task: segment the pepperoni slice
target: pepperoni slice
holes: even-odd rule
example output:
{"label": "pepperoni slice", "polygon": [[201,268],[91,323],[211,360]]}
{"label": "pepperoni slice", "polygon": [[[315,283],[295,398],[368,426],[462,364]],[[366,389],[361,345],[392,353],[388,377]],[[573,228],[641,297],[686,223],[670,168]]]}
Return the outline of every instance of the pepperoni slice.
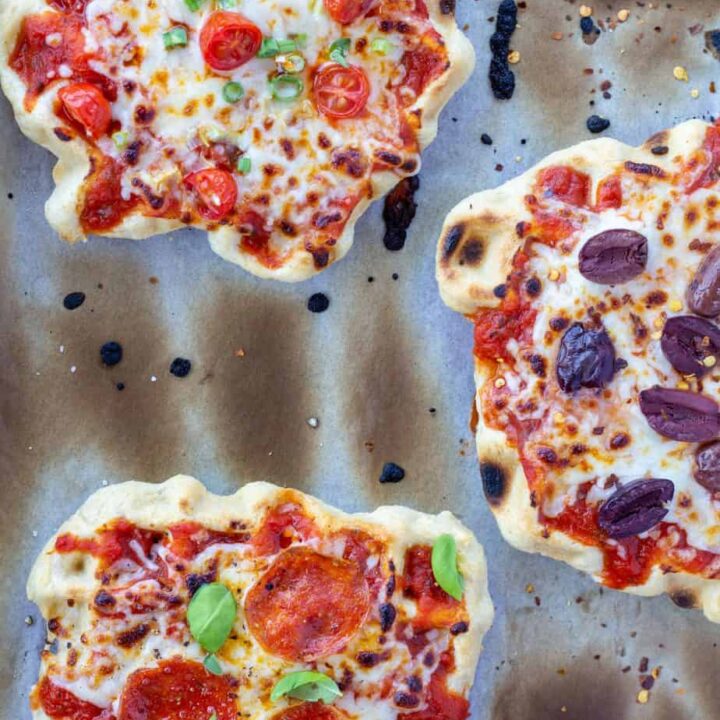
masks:
{"label": "pepperoni slice", "polygon": [[322,703],[305,703],[282,710],[271,717],[271,720],[339,720],[342,716],[332,706],[328,706]]}
{"label": "pepperoni slice", "polygon": [[47,716],[63,720],[92,720],[99,717],[105,710],[89,702],[81,700],[71,692],[55,684],[46,676],[41,681],[36,691],[40,706]]}
{"label": "pepperoni slice", "polygon": [[445,592],[436,582],[432,571],[431,558],[432,549],[428,546],[413,546],[406,551],[405,562],[402,584],[404,596],[416,601],[418,612],[412,623],[415,629],[445,628],[451,626],[464,618],[465,614],[462,604]]}
{"label": "pepperoni slice", "polygon": [[212,675],[199,663],[175,657],[161,663],[156,667],[137,670],[128,677],[120,697],[118,720],[206,720],[214,714],[218,720],[237,720],[236,682],[226,675],[220,676]]}
{"label": "pepperoni slice", "polygon": [[370,604],[370,595],[367,583],[359,566],[351,561],[324,556],[306,547],[297,547],[288,550],[278,557],[260,580],[250,589],[245,604],[245,612],[250,630],[264,648],[271,653],[292,661],[308,662],[340,652],[366,619]]}

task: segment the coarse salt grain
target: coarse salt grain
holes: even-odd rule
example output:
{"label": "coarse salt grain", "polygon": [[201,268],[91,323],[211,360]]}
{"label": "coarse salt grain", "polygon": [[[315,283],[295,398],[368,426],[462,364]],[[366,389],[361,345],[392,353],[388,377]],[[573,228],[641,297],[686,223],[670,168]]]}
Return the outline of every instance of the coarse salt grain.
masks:
{"label": "coarse salt grain", "polygon": [[512,50],[508,55],[507,59],[510,64],[517,64],[520,60],[521,59],[520,52],[516,50]]}

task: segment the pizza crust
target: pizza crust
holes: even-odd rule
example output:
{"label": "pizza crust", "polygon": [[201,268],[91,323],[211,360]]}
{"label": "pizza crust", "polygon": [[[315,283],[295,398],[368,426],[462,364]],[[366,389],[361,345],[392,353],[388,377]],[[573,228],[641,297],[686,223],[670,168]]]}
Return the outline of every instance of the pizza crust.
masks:
{"label": "pizza crust", "polygon": [[[287,501],[286,489],[264,482],[249,483],[229,497],[212,494],[197,480],[189,476],[179,475],[159,484],[131,481],[103,488],[93,494],[48,542],[33,566],[27,584],[27,597],[37,605],[45,619],[61,616],[67,598],[72,597],[76,603],[91,603],[97,587],[96,562],[74,553],[60,554],[53,552],[58,535],[68,533],[81,537],[92,537],[98,527],[119,516],[148,529],[161,528],[185,520],[192,520],[212,529],[227,529],[231,520],[245,517],[256,518],[264,516],[266,508],[274,506],[280,494]],[[322,529],[331,531],[348,527],[362,529],[387,542],[389,554],[394,558],[398,575],[403,572],[404,549],[413,544],[431,544],[437,536],[448,532],[456,538],[459,565],[465,580],[465,601],[471,621],[468,632],[454,637],[456,670],[448,677],[448,687],[467,696],[472,684],[484,634],[491,625],[494,611],[487,589],[487,571],[483,549],[472,533],[448,511],[433,516],[400,506],[383,506],[370,513],[345,513],[299,491],[292,491]],[[47,716],[39,709],[33,715],[44,720]]]}
{"label": "pizza crust", "polygon": [[[451,308],[466,315],[499,304],[492,290],[506,281],[515,251],[523,244],[516,232],[517,222],[531,219],[523,198],[532,192],[537,173],[545,167],[565,164],[590,175],[594,186],[620,162],[631,161],[656,165],[670,172],[673,168],[673,159],[701,146],[709,124],[698,120],[692,120],[652,136],[640,146],[632,147],[608,138],[591,140],[551,154],[525,173],[497,188],[479,192],[461,201],[448,215],[444,223],[436,253],[436,275],[443,300]],[[544,527],[538,522],[536,509],[531,507],[526,478],[516,450],[508,445],[505,433],[484,425],[480,390],[488,380],[488,367],[475,359],[476,406],[477,414],[476,444],[485,494],[503,535],[510,544],[523,551],[542,554],[565,562],[591,575],[599,583],[603,557],[597,548],[582,544],[559,532],[544,535]],[[664,574],[656,565],[645,584],[625,588],[626,592],[646,596],[667,593],[679,607],[702,609],[707,618],[720,623],[720,582],[685,573]],[[651,147],[665,144],[669,149],[666,155],[652,155]]]}
{"label": "pizza crust", "polygon": [[[82,186],[90,166],[88,147],[82,139],[76,137],[68,142],[60,141],[51,130],[57,123],[52,107],[53,93],[42,93],[32,113],[25,111],[23,101],[26,89],[22,81],[8,65],[23,18],[27,15],[50,9],[45,0],[5,0],[0,9],[0,85],[11,104],[19,127],[26,136],[55,155],[58,160],[53,170],[55,189],[45,205],[46,218],[55,231],[70,244],[87,240],[79,221],[77,208],[81,198]],[[439,114],[444,106],[469,77],[474,67],[475,57],[473,46],[456,25],[451,0],[432,0],[428,5],[429,16],[445,43],[450,67],[429,85],[408,112],[418,111],[423,121],[418,136],[420,152],[437,136]],[[311,254],[298,247],[279,268],[268,268],[253,255],[238,250],[238,235],[229,227],[222,226],[207,232],[209,243],[218,255],[260,277],[295,282],[308,279],[325,268],[316,268]],[[382,171],[371,175],[371,195],[362,199],[354,209],[330,255],[328,265],[342,258],[353,245],[355,225],[372,201],[383,196],[405,176],[401,172]],[[178,220],[148,217],[131,212],[116,227],[102,235],[110,237],[140,240],[186,227]]]}

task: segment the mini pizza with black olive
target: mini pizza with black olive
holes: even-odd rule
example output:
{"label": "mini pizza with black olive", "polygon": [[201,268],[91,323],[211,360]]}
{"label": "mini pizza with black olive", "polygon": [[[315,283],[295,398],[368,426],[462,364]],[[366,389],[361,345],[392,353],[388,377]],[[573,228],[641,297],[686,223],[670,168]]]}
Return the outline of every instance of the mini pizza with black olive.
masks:
{"label": "mini pizza with black olive", "polygon": [[473,416],[484,491],[504,535],[515,547],[559,558],[587,572],[607,586],[646,595],[666,593],[681,607],[701,607],[709,619],[720,623],[720,271],[720,124],[690,121],[655,135],[637,149],[610,139],[593,140],[553,154],[522,175],[500,187],[471,196],[454,208],[446,219],[437,251],[437,276],[445,302],[474,323],[476,396]]}
{"label": "mini pizza with black olive", "polygon": [[214,251],[258,275],[291,281],[307,278],[346,254],[352,242],[354,224],[371,201],[420,168],[420,151],[436,136],[438,112],[469,75],[475,58],[471,47],[455,23],[453,0],[104,0],[9,0],[0,6],[0,80],[23,132],[59,157],[54,171],[55,189],[45,208],[49,222],[66,240],[77,241],[91,234],[138,239],[190,225],[207,230]]}
{"label": "mini pizza with black olive", "polygon": [[48,622],[48,646],[42,653],[40,677],[30,696],[34,718],[61,720],[354,720],[463,720],[469,716],[469,695],[484,634],[493,619],[482,549],[470,531],[446,511],[434,517],[401,507],[381,507],[371,514],[344,514],[305,494],[266,483],[250,483],[231,496],[212,495],[194,478],[178,476],[158,485],[130,482],[104,488],[93,494],[48,543],[32,569],[27,591]]}

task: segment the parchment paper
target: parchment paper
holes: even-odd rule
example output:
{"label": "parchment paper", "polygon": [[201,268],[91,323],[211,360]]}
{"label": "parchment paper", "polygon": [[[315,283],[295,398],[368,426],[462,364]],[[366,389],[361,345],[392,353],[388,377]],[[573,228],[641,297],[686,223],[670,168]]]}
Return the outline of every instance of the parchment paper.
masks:
{"label": "parchment paper", "polygon": [[[439,138],[424,155],[418,212],[404,250],[393,255],[382,247],[381,205],[377,203],[360,223],[351,255],[313,281],[293,286],[262,282],[214,256],[201,234],[189,231],[142,242],[99,239],[72,248],[62,243],[48,227],[41,208],[51,189],[51,156],[20,136],[5,100],[0,100],[0,567],[4,584],[0,597],[0,716],[28,719],[27,694],[35,678],[46,631],[37,611],[25,598],[24,582],[35,555],[64,518],[100,485],[136,478],[156,483],[178,472],[193,473],[217,492],[230,492],[245,482],[264,479],[300,488],[348,510],[366,510],[382,503],[404,503],[431,513],[450,508],[477,533],[487,552],[497,620],[487,637],[473,695],[473,719],[706,719],[720,716],[720,628],[662,598],[644,600],[605,590],[567,566],[512,550],[502,540],[482,497],[475,453],[467,423],[472,395],[470,324],[441,305],[434,280],[433,249],[445,213],[465,195],[508,179],[552,151],[590,137],[584,121],[594,111],[612,120],[608,133],[632,144],[685,118],[720,114],[720,94],[709,94],[709,82],[720,81],[720,62],[703,51],[703,34],[690,34],[690,26],[720,27],[720,1],[595,3],[595,22],[629,8],[630,19],[586,46],[579,31],[579,2],[528,0],[511,46],[520,51],[515,98],[506,102],[493,101],[486,78],[496,0],[460,0],[457,12],[479,52],[476,74],[444,111]],[[121,341],[126,357],[113,369],[101,367],[98,347],[107,340]],[[645,705],[637,702],[642,658],[650,670],[663,666]],[[378,476],[387,460],[400,464],[408,474],[398,485],[379,485]],[[305,308],[308,296],[321,290],[331,298],[329,311],[314,316]],[[167,372],[175,356],[192,359],[192,373],[181,381]],[[84,306],[70,313],[61,306],[64,294],[78,289],[88,294]],[[676,65],[687,68],[689,83],[673,79]],[[610,100],[597,88],[610,79]],[[493,137],[492,147],[479,142],[482,132]],[[320,419],[315,430],[306,421]]]}

